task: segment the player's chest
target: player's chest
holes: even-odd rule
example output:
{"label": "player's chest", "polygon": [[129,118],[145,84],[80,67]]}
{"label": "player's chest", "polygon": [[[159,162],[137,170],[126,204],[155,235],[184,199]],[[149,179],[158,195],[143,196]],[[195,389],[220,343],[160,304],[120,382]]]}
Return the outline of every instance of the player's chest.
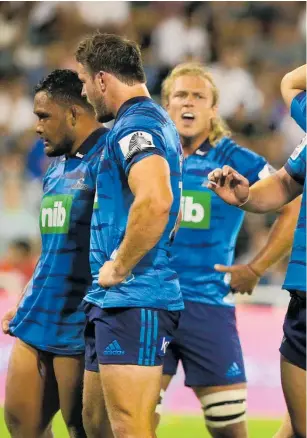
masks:
{"label": "player's chest", "polygon": [[208,180],[208,176],[210,172],[220,166],[219,162],[194,155],[184,160],[183,167],[183,188],[181,202],[181,209],[183,217],[181,228],[207,229],[211,228],[212,217],[221,218],[226,216],[230,213],[228,205],[223,201],[213,192],[207,188]]}
{"label": "player's chest", "polygon": [[87,163],[82,163],[78,160],[63,160],[49,172],[44,181],[44,195],[49,196],[55,194],[70,195],[73,197],[83,197],[84,194],[93,192],[95,189],[95,181],[93,181]]}
{"label": "player's chest", "polygon": [[49,173],[45,180],[43,197],[41,202],[40,217],[40,226],[42,234],[66,234],[74,223],[78,223],[81,219],[83,223],[89,223],[94,199],[94,188],[87,171],[85,167],[75,166],[70,165],[65,167],[63,162]]}

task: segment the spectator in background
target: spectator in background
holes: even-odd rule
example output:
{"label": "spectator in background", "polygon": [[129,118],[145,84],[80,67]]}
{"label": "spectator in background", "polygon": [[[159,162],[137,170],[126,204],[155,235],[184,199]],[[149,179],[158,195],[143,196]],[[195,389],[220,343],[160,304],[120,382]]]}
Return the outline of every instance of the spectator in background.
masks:
{"label": "spectator in background", "polygon": [[12,273],[20,276],[23,288],[28,282],[31,279],[35,265],[36,260],[32,254],[32,250],[31,243],[26,240],[17,240],[12,241],[9,245],[6,255],[0,260],[0,273]]}
{"label": "spectator in background", "polygon": [[41,184],[31,180],[26,176],[25,169],[25,156],[18,151],[14,150],[7,153],[1,157],[0,166],[0,209],[1,213],[0,218],[0,256],[5,253],[10,242],[14,239],[35,239],[39,237],[39,231],[37,218],[41,193]]}
{"label": "spectator in background", "polygon": [[207,61],[210,57],[209,35],[205,27],[201,26],[198,14],[186,13],[182,10],[178,10],[181,6],[171,7],[168,3],[168,9],[164,11],[164,17],[152,33],[152,47],[156,60],[161,67],[171,68],[189,58],[200,61]]}
{"label": "spectator in background", "polygon": [[252,118],[257,116],[261,109],[263,101],[263,97],[260,91],[256,86],[253,78],[244,65],[245,63],[245,55],[241,47],[237,44],[230,44],[221,48],[219,61],[211,65],[210,71],[220,92],[220,98],[219,111],[222,118],[226,120],[237,117],[240,119],[245,118]]}
{"label": "spectator in background", "polygon": [[22,75],[21,74],[14,77],[10,77],[8,82],[6,83],[6,87],[0,93],[0,127],[6,126],[8,130],[11,134],[17,134],[26,130],[33,128],[35,121],[34,114],[33,116],[32,102],[28,92],[27,85]]}

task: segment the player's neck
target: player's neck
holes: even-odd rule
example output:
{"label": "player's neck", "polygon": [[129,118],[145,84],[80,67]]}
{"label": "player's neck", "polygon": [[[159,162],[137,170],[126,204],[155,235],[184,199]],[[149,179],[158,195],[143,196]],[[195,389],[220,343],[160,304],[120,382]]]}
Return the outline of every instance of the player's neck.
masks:
{"label": "player's neck", "polygon": [[150,97],[150,96],[149,92],[145,84],[139,84],[141,83],[132,86],[128,86],[124,84],[120,87],[119,87],[117,92],[115,96],[114,97],[114,102],[113,106],[114,110],[113,112],[115,116],[116,116],[121,106],[127,101],[135,97],[140,97],[144,96],[146,97]]}
{"label": "player's neck", "polygon": [[100,128],[104,126],[97,122],[91,122],[82,126],[82,131],[77,134],[76,139],[73,146],[71,151],[71,155],[74,155],[87,138],[95,131]]}
{"label": "player's neck", "polygon": [[208,139],[209,135],[209,132],[205,131],[207,132],[202,133],[202,134],[195,137],[188,137],[180,136],[181,140],[181,143],[183,147],[184,156],[187,157],[190,155],[194,154],[196,150],[200,147],[203,142]]}

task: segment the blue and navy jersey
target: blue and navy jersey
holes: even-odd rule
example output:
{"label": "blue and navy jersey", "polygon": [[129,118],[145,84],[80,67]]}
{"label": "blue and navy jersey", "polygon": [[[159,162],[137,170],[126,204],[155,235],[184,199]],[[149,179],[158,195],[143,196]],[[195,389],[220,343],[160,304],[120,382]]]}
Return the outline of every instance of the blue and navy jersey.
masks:
{"label": "blue and navy jersey", "polygon": [[82,307],[82,300],[91,281],[89,258],[90,227],[95,191],[96,178],[100,155],[104,146],[107,132],[106,128],[100,128],[92,133],[85,141],[73,157],[68,158],[64,156],[56,158],[51,164],[46,173],[43,183],[43,195],[39,219],[42,242],[42,252],[32,278],[20,304],[16,315],[10,325],[10,333],[38,349],[66,355],[81,354],[84,350],[83,334],[85,317]]}
{"label": "blue and navy jersey", "polygon": [[295,232],[292,250],[284,284],[282,288],[290,291],[297,290],[306,292],[306,182],[305,178],[306,174],[306,151],[307,135],[298,147],[296,148],[284,167],[290,176],[299,184],[303,186],[303,195],[300,212]]}
{"label": "blue and navy jersey", "polygon": [[212,191],[207,188],[208,174],[213,170],[227,164],[235,169],[249,180],[251,185],[260,179],[266,177],[273,171],[264,158],[247,149],[240,147],[231,138],[225,137],[213,148],[208,141],[204,142],[195,153],[186,158],[183,165],[183,176],[182,221],[174,242],[172,268],[177,271],[184,300],[216,305],[233,306],[232,295],[227,296],[230,290],[228,276],[230,275],[215,271],[214,264],[232,265],[234,258],[234,254],[237,237],[244,218],[244,212],[238,208],[226,203]]}
{"label": "blue and navy jersey", "polygon": [[[93,279],[93,284],[85,300],[102,308],[125,307],[145,307],[172,310],[182,309],[183,305],[177,274],[170,267],[170,255],[175,225],[180,210],[182,153],[179,136],[173,123],[166,112],[149,97],[137,97],[127,101],[120,109],[102,155],[97,178],[96,198],[92,220],[90,261]],[[134,199],[128,184],[128,178],[131,167],[139,161],[154,154],[161,156],[167,161],[170,169],[170,179],[173,195],[173,202],[168,223],[160,240],[133,269],[132,274],[126,281],[107,289],[98,286],[98,278],[99,270],[105,262],[116,257],[116,253],[124,237],[129,211]]]}
{"label": "blue and navy jersey", "polygon": [[291,116],[302,129],[306,132],[306,91],[302,91],[292,100],[290,110]]}

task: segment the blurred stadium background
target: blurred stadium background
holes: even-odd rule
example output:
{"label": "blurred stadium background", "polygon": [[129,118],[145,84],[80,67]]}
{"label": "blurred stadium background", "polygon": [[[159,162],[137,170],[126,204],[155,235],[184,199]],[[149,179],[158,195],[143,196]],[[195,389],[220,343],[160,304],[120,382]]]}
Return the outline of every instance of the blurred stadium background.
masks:
{"label": "blurred stadium background", "polygon": [[[118,33],[138,41],[142,48],[149,89],[155,99],[159,101],[161,81],[177,63],[188,60],[200,60],[210,68],[220,91],[220,112],[227,122],[238,142],[262,154],[277,168],[281,166],[304,134],[291,119],[281,99],[279,88],[282,75],[305,62],[306,44],[305,2],[209,2],[97,1],[61,2],[1,1],[0,6],[0,255],[0,315],[4,312],[30,277],[40,251],[38,220],[42,178],[48,162],[43,153],[43,145],[35,136],[35,119],[32,113],[32,88],[41,77],[56,68],[75,68],[73,52],[77,42],[84,34],[97,30]],[[249,413],[251,438],[271,438],[285,409],[280,386],[278,349],[281,338],[282,324],[288,299],[287,294],[280,290],[287,264],[286,258],[268,272],[252,297],[239,298],[238,317],[249,382]],[[174,381],[166,397],[164,421],[160,429],[158,437],[194,438],[206,436],[199,407],[191,392],[183,387],[181,372]],[[265,243],[274,215],[259,216],[248,214],[237,245],[237,261],[245,262]],[[13,339],[0,333],[0,407],[3,402],[6,369]],[[61,421],[56,420],[56,438],[64,438],[66,434]],[[0,416],[0,437],[7,437],[1,411]]]}

